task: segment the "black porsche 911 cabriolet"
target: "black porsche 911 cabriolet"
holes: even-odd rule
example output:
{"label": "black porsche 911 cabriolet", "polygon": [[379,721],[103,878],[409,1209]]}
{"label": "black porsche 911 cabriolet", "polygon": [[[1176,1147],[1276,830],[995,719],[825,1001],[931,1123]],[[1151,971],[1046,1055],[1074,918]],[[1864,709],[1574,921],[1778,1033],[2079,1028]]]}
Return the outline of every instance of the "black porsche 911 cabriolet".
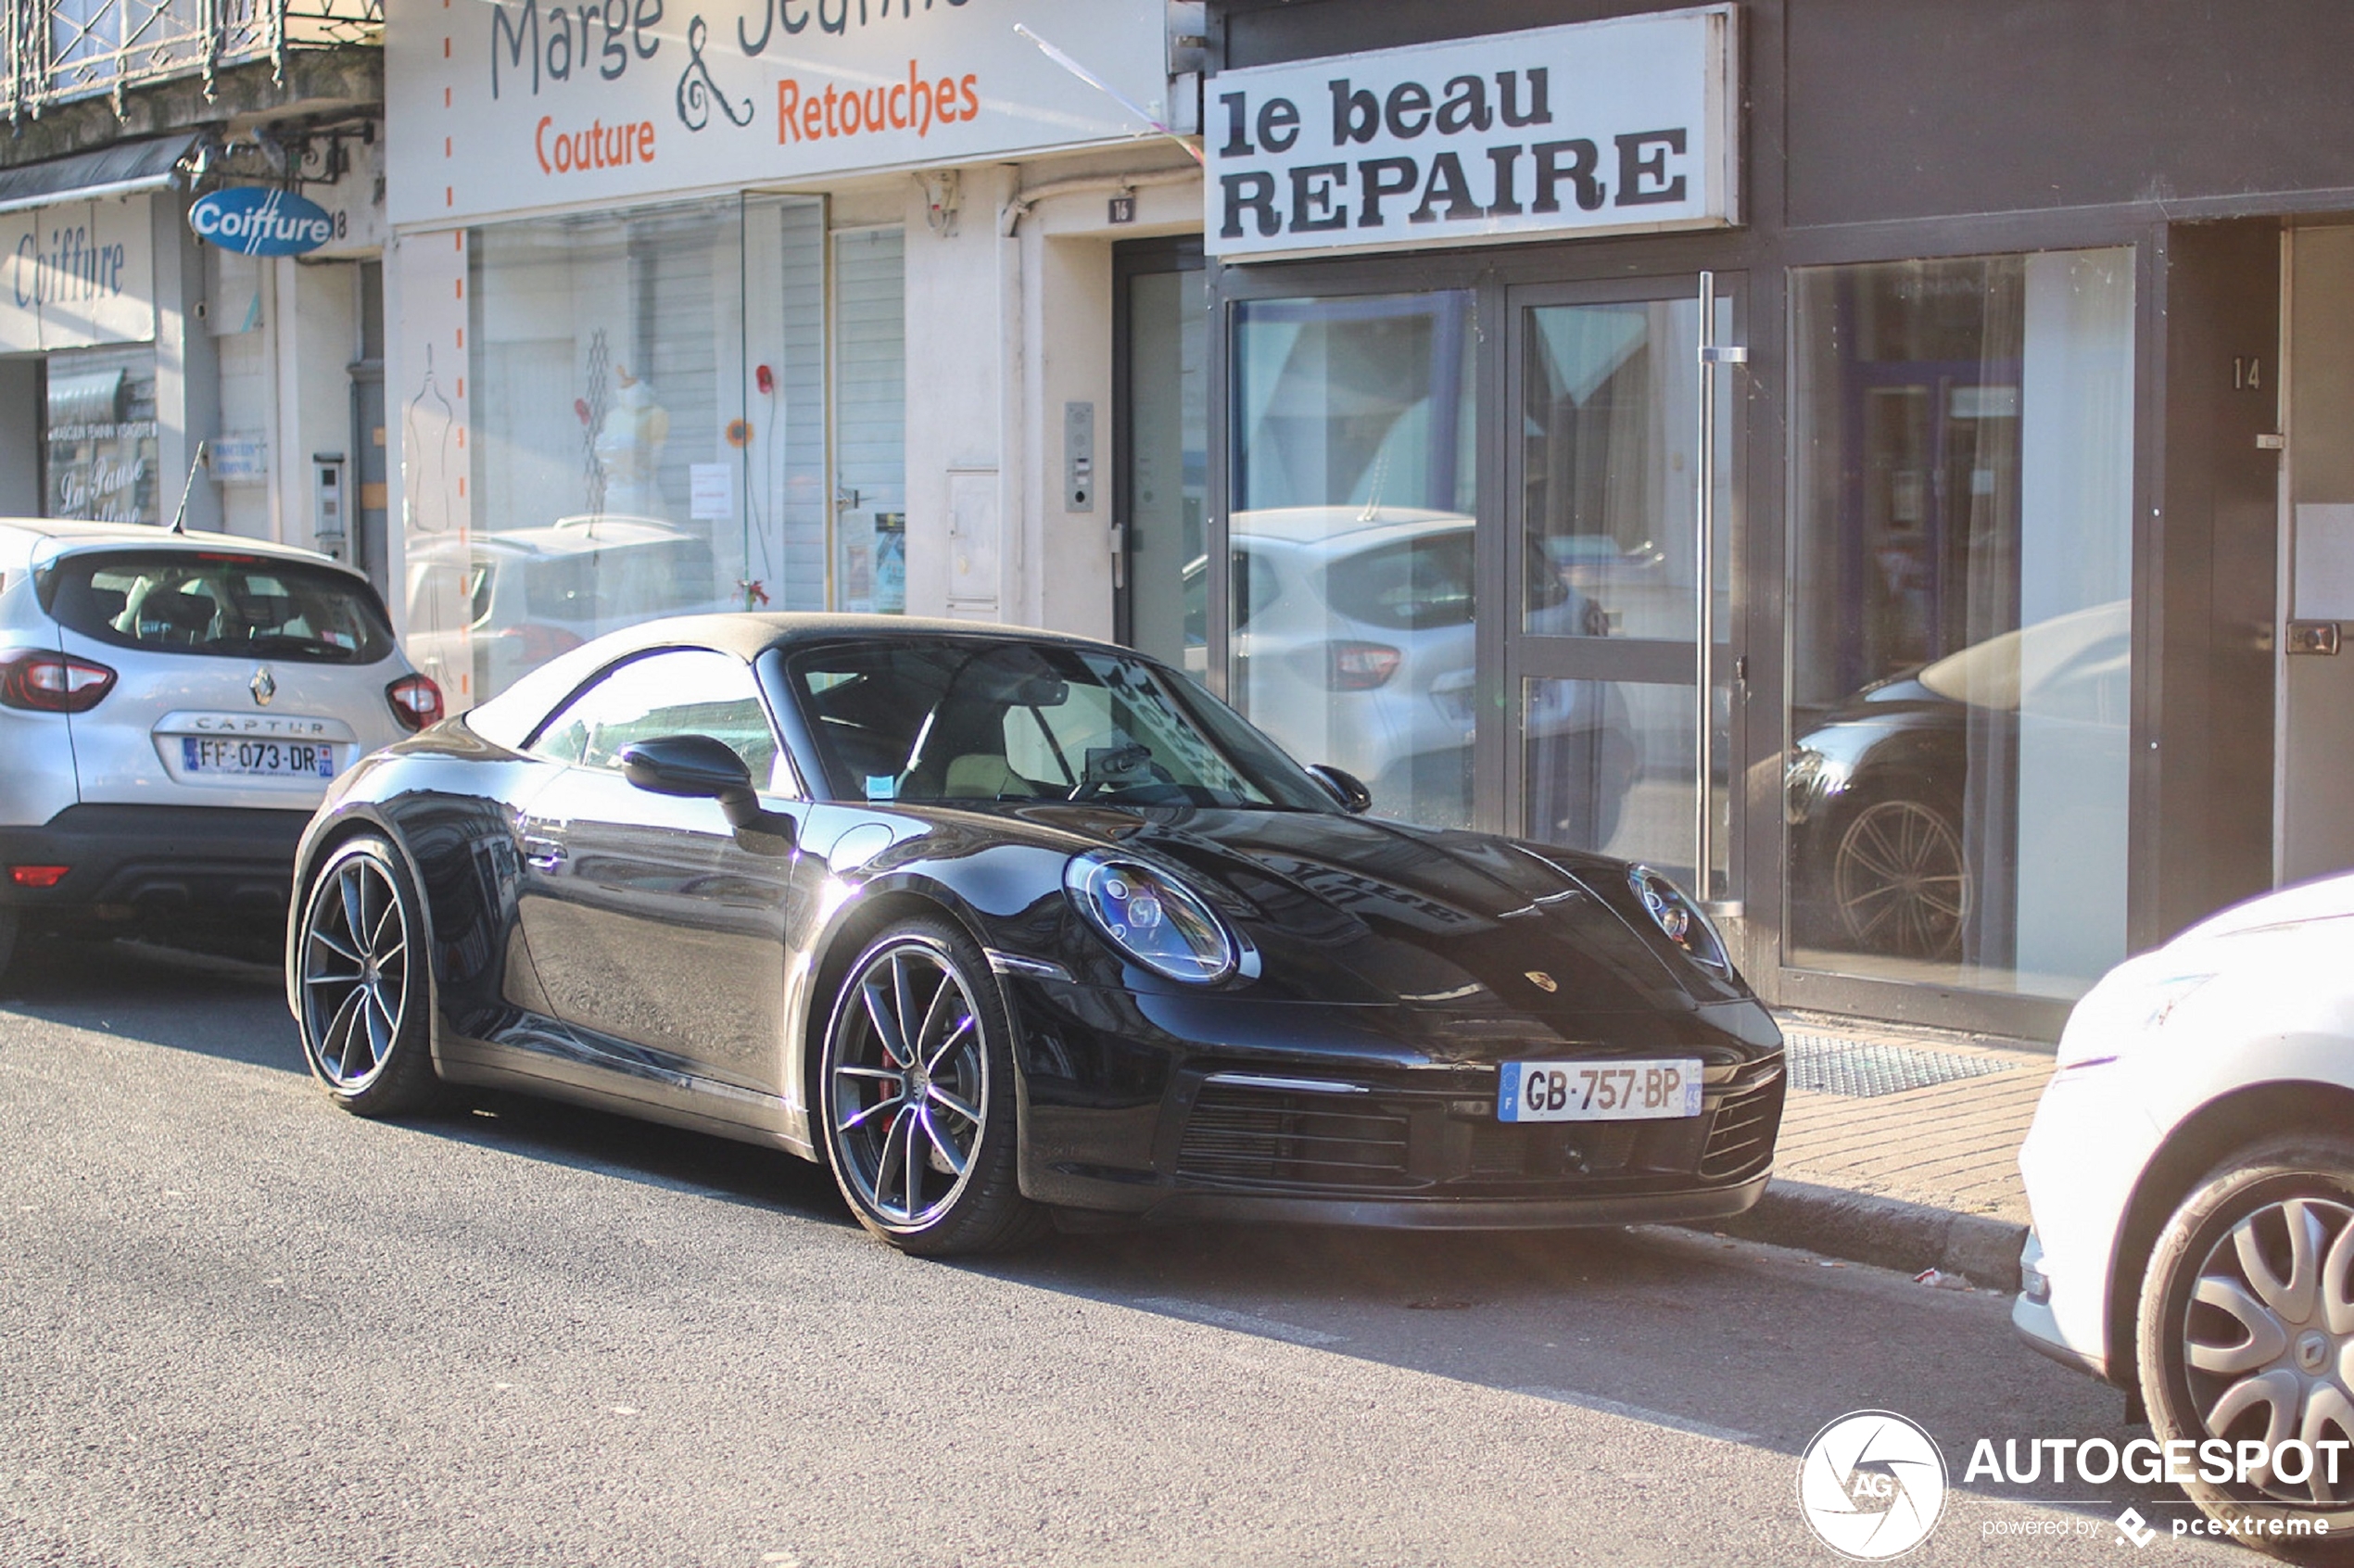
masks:
{"label": "black porsche 911 cabriolet", "polygon": [[1642,867],[1491,837],[1372,819],[1363,787],[1337,770],[1304,768],[1187,677],[1118,647],[1044,633],[891,618],[741,614],[652,622],[576,649],[473,711],[368,758],[335,783],[300,846],[286,984],[311,1069],[339,1106],[366,1116],[418,1109],[443,1081],[515,1087],[784,1148],[829,1165],[860,1221],[904,1250],[936,1255],[1009,1246],[1062,1213],[1481,1228],[1690,1220],[1740,1212],[1764,1191],[1785,1094],[1780,1037],[1703,916],[1668,880]]}

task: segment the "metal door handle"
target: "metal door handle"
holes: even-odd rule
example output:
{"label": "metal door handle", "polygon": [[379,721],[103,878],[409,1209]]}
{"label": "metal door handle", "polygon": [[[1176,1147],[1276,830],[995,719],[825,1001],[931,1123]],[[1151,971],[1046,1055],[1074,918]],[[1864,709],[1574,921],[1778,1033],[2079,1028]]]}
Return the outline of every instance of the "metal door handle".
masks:
{"label": "metal door handle", "polygon": [[2339,653],[2341,645],[2340,625],[2334,621],[2310,620],[2292,620],[2288,625],[2287,654],[2334,656]]}
{"label": "metal door handle", "polygon": [[566,852],[562,841],[531,835],[524,840],[525,862],[531,868],[543,871],[554,870],[564,859]]}
{"label": "metal door handle", "polygon": [[1746,347],[1715,343],[1715,280],[1712,271],[1699,273],[1698,371],[1695,516],[1695,678],[1696,699],[1693,899],[1711,914],[1739,918],[1743,910],[1739,901],[1713,899],[1715,819],[1714,798],[1714,691],[1715,681],[1715,636],[1713,623],[1714,556],[1715,532],[1714,478],[1715,440],[1715,376],[1717,365],[1746,363]]}

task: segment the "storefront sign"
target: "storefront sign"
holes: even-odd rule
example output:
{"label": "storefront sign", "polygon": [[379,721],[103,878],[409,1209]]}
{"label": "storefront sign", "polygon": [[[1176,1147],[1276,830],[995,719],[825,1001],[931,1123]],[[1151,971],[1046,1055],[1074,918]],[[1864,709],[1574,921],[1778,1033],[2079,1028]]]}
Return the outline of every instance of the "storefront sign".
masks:
{"label": "storefront sign", "polygon": [[1207,249],[1227,259],[1720,226],[1736,221],[1735,12],[1730,5],[1580,24],[1223,72],[1209,80],[1204,100]]}
{"label": "storefront sign", "polygon": [[385,67],[391,137],[427,155],[390,160],[389,216],[396,225],[463,222],[499,212],[763,183],[868,169],[976,162],[1042,149],[1116,141],[1149,132],[1109,96],[1057,64],[1013,29],[1020,21],[1155,114],[1166,119],[1166,19],[1159,6],[1090,0],[488,0],[422,12],[388,30]]}
{"label": "storefront sign", "polygon": [[155,243],[150,196],[76,201],[0,216],[0,352],[32,352],[154,340],[156,326],[152,283]]}
{"label": "storefront sign", "polygon": [[275,257],[302,255],[317,249],[335,238],[335,221],[325,210],[301,196],[272,188],[230,187],[211,192],[192,205],[187,221],[200,240],[240,255]]}

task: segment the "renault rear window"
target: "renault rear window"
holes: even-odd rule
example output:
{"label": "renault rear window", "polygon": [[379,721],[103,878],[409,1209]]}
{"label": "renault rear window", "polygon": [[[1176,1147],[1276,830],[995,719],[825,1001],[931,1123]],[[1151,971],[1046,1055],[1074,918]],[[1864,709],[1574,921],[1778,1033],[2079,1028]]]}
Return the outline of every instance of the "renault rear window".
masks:
{"label": "renault rear window", "polygon": [[100,642],[157,651],[334,664],[374,664],[391,655],[395,645],[388,619],[375,592],[365,581],[329,567],[228,551],[146,550],[71,554],[42,572],[41,593],[44,607],[62,626]]}

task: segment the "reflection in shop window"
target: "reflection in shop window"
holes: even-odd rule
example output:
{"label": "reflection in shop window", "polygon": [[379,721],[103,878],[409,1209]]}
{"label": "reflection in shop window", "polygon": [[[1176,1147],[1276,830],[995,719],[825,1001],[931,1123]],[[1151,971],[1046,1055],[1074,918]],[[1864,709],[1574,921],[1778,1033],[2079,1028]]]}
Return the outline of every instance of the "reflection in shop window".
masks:
{"label": "reflection in shop window", "polygon": [[83,520],[156,523],[162,521],[160,493],[156,472],[158,430],[154,350],[145,348],[52,353],[47,360],[43,436],[47,516]]}
{"label": "reflection in shop window", "polygon": [[470,487],[472,526],[465,534],[415,531],[406,546],[411,655],[452,689],[451,673],[470,669],[475,699],[497,693],[528,670],[602,633],[661,615],[756,607],[823,609],[826,591],[822,207],[809,200],[744,199],[615,215],[593,214],[491,225],[471,234],[468,348],[459,366],[436,368],[424,397],[459,373],[470,376],[467,446],[439,454]]}
{"label": "reflection in shop window", "polygon": [[2119,249],[1810,270],[1794,274],[1792,750],[1787,770],[1792,960],[1848,973],[2059,996],[2075,995],[2124,954],[2131,565],[2133,252]]}
{"label": "reflection in shop window", "polygon": [[1335,763],[1371,785],[1376,812],[1445,826],[1470,823],[1474,649],[1472,574],[1475,464],[1471,294],[1449,293],[1360,298],[1247,301],[1236,305],[1234,342],[1234,492],[1229,532],[1234,565],[1230,688],[1251,718],[1303,760]]}

